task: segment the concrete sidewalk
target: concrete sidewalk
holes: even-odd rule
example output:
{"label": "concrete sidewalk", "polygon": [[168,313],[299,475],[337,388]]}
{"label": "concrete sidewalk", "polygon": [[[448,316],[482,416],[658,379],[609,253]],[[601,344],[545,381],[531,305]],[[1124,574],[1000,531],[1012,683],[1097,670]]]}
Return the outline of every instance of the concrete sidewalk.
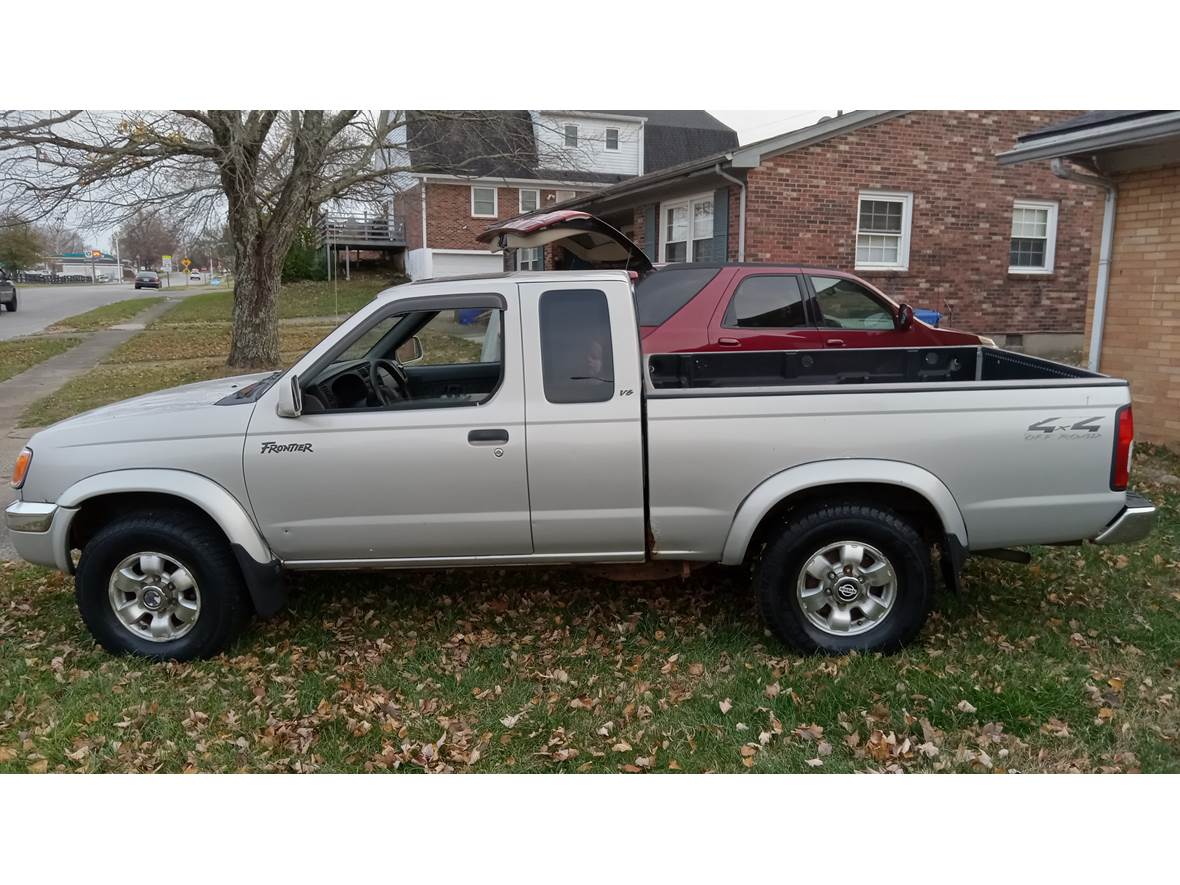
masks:
{"label": "concrete sidewalk", "polygon": [[[5,479],[0,496],[0,509],[16,498],[16,493],[7,483],[17,456],[29,438],[38,428],[16,428],[17,420],[34,401],[55,391],[73,378],[92,369],[104,358],[176,304],[177,300],[170,298],[143,311],[127,323],[91,333],[74,348],[36,365],[0,384],[0,473]],[[9,541],[6,528],[0,520],[0,561],[15,559],[16,555]]]}

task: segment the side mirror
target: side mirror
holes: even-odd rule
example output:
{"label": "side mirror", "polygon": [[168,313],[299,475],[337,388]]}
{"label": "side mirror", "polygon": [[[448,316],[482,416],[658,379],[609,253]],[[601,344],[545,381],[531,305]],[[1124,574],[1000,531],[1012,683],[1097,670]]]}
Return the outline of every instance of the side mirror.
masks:
{"label": "side mirror", "polygon": [[914,313],[913,308],[909,305],[904,303],[899,306],[897,316],[895,322],[895,328],[899,331],[906,331],[912,327],[914,319]]}
{"label": "side mirror", "polygon": [[420,339],[416,335],[398,347],[395,355],[398,362],[405,364],[415,362],[423,357],[424,352]]}
{"label": "side mirror", "polygon": [[292,418],[299,417],[302,412],[302,393],[298,375],[292,375],[288,384],[281,384],[276,405],[276,414],[281,417]]}

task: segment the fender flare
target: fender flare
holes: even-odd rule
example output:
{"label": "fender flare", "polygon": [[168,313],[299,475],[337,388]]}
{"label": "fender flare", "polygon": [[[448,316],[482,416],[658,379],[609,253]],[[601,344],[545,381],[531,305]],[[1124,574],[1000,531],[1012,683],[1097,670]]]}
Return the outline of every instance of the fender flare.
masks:
{"label": "fender flare", "polygon": [[[181,498],[196,506],[214,521],[225,535],[239,564],[256,610],[264,616],[274,613],[285,605],[286,597],[281,585],[279,563],[242,504],[225,488],[208,478],[192,472],[170,469],[123,469],[91,475],[73,484],[60,495],[56,503],[72,517],[86,501],[104,495],[142,492],[163,494]],[[68,559],[68,522],[59,530]]]}
{"label": "fender flare", "polygon": [[964,551],[968,546],[966,525],[956,501],[944,483],[929,471],[910,463],[878,459],[836,459],[808,463],[787,469],[766,479],[750,493],[738,508],[725,543],[721,562],[726,565],[739,565],[744,559],[753,535],[767,513],[782,501],[799,492],[826,485],[857,483],[898,486],[919,494],[928,502],[939,516],[944,533],[957,541]]}

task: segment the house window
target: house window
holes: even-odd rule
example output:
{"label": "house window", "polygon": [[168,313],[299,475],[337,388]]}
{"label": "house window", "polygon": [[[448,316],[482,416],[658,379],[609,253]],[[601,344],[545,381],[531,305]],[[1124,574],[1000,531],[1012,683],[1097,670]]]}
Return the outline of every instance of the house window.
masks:
{"label": "house window", "polygon": [[1049,273],[1053,271],[1058,207],[1056,203],[1037,201],[1015,201],[1013,210],[1011,231],[1009,273]]}
{"label": "house window", "polygon": [[497,199],[497,189],[492,187],[471,186],[471,216],[478,217],[496,218],[498,214]]}
{"label": "house window", "polygon": [[616,128],[607,128],[605,131],[605,149],[608,151],[619,151],[619,130]]}
{"label": "house window", "polygon": [[713,199],[711,195],[702,195],[684,200],[661,204],[661,215],[663,230],[660,246],[660,261],[667,263],[713,261]]}
{"label": "house window", "polygon": [[873,192],[865,191],[859,194],[855,265],[857,269],[907,270],[909,257],[912,207],[912,193]]}
{"label": "house window", "polygon": [[521,189],[519,192],[519,209],[522,213],[535,211],[539,207],[540,199],[540,191],[536,189]]}
{"label": "house window", "polygon": [[555,193],[555,201],[559,203],[576,198],[576,192],[572,190],[557,190]]}
{"label": "house window", "polygon": [[576,148],[578,145],[578,126],[575,124],[564,124],[564,143],[567,148]]}
{"label": "house window", "polygon": [[516,269],[524,271],[536,271],[543,270],[544,260],[544,246],[538,246],[530,248],[523,248],[516,250]]}

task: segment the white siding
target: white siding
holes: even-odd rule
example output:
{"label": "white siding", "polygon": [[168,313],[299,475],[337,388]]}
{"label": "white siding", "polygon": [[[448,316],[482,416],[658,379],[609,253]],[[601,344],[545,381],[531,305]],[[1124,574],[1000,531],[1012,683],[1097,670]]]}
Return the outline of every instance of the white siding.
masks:
{"label": "white siding", "polygon": [[[642,130],[639,122],[534,113],[534,124],[540,165],[545,168],[552,168],[632,175],[642,175]],[[576,148],[565,147],[564,134],[566,124],[576,125],[578,129],[578,144]],[[619,150],[606,150],[606,132],[608,128],[619,130]]]}
{"label": "white siding", "polygon": [[406,254],[406,265],[407,273],[412,280],[461,275],[498,273],[504,270],[504,260],[503,253],[492,253],[481,250],[436,250],[427,248],[411,250]]}

